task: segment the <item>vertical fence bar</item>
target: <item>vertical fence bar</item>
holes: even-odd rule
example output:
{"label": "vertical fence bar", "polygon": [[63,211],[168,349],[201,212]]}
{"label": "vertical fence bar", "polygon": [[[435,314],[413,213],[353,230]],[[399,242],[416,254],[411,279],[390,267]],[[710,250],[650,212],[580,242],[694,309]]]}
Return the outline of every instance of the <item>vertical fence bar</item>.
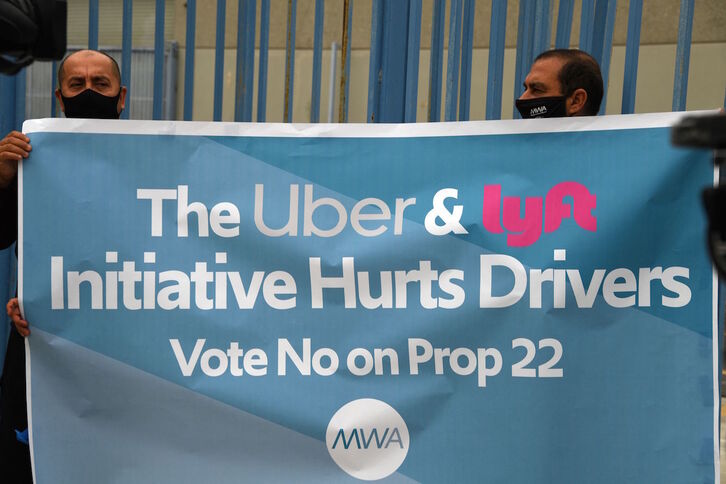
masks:
{"label": "vertical fence bar", "polygon": [[445,121],[455,121],[456,117],[459,79],[460,47],[461,35],[462,5],[462,0],[451,0],[449,30],[449,37],[447,59],[447,74],[446,91],[445,114]]}
{"label": "vertical fence bar", "polygon": [[88,44],[88,48],[94,50],[98,50],[99,13],[99,0],[89,0],[89,11]]}
{"label": "vertical fence bar", "polygon": [[534,56],[538,55],[546,50],[549,50],[551,34],[551,17],[550,0],[536,0],[535,9],[535,18],[533,38],[533,54]]}
{"label": "vertical fence bar", "polygon": [[628,19],[628,25],[623,87],[623,94],[621,112],[624,114],[632,114],[634,110],[637,80],[637,73],[642,15],[643,0],[630,0]]}
{"label": "vertical fence bar", "polygon": [[177,87],[177,78],[176,74],[178,70],[177,68],[178,62],[178,41],[170,41],[168,48],[165,63],[165,73],[172,73],[165,76],[164,83],[164,119],[169,120],[177,119],[177,103],[176,99]]}
{"label": "vertical fence bar", "polygon": [[417,113],[418,79],[419,66],[420,44],[422,5],[422,0],[409,0],[408,32],[406,64],[406,81],[404,122],[415,122]]}
{"label": "vertical fence bar", "polygon": [[348,114],[348,100],[349,88],[351,44],[352,31],[353,0],[344,0],[343,17],[342,60],[341,58],[342,72],[340,83],[339,118],[339,123],[347,122]]}
{"label": "vertical fence bar", "polygon": [[160,120],[162,116],[163,84],[164,62],[164,31],[165,9],[165,0],[156,0],[155,11],[155,25],[154,68],[153,93],[153,120]]}
{"label": "vertical fence bar", "polygon": [[674,78],[674,91],[673,96],[672,111],[682,111],[686,110],[687,89],[689,66],[691,41],[694,10],[694,0],[681,0],[676,58],[676,64]]}
{"label": "vertical fence bar", "polygon": [[536,4],[537,0],[527,0],[527,4],[525,21],[526,28],[524,34],[524,45],[522,71],[522,83],[529,70],[533,61],[537,54],[534,50],[534,35],[536,16]]}
{"label": "vertical fence bar", "polygon": [[15,104],[14,108],[15,112],[15,120],[16,129],[20,130],[24,121],[25,121],[26,109],[27,69],[25,67],[15,75],[16,82],[15,83]]}
{"label": "vertical fence bar", "polygon": [[383,40],[381,62],[381,89],[377,122],[404,122],[405,114],[406,60],[408,32],[407,34],[409,2],[407,0],[396,2],[384,2]]}
{"label": "vertical fence bar", "polygon": [[319,123],[320,99],[321,71],[322,59],[323,24],[324,24],[324,0],[316,0],[315,7],[314,41],[313,52],[313,66],[312,81],[311,104],[311,110],[310,119],[311,123]]}
{"label": "vertical fence bar", "polygon": [[[520,0],[519,9],[517,51],[515,73],[514,100],[518,98],[524,81],[531,65],[533,58],[533,34],[535,17],[534,0]],[[515,106],[513,109],[513,118],[517,119],[521,117]]]}
{"label": "vertical fence bar", "polygon": [[443,64],[443,51],[445,19],[445,0],[434,0],[432,20],[430,59],[428,107],[428,113],[427,120],[430,122],[436,122],[440,120],[441,99],[441,91]]}
{"label": "vertical fence bar", "polygon": [[591,50],[587,51],[594,57],[598,64],[602,66],[602,62],[604,47],[604,43],[607,27],[607,17],[609,6],[609,0],[596,0],[595,7],[595,11],[593,23],[593,29],[591,39]]}
{"label": "vertical fence bar", "polygon": [[[27,69],[26,79],[25,80],[26,84],[25,89],[22,94],[26,102],[26,109],[24,113],[23,112],[24,116],[27,114],[32,114],[27,112],[27,100],[30,98],[28,88],[27,90],[28,84],[32,85],[33,83],[33,73],[31,69]],[[31,104],[31,110],[32,108],[32,102]]]}
{"label": "vertical fence bar", "polygon": [[[514,101],[518,98],[522,88],[523,70],[524,45],[525,29],[526,16],[527,0],[520,0],[518,8],[518,24],[516,48],[515,73],[514,84]],[[516,119],[520,117],[515,105],[513,108],[513,118]]]}
{"label": "vertical fence bar", "polygon": [[57,76],[58,62],[54,60],[51,65],[51,93],[52,91],[51,100],[51,117],[55,118],[57,114],[57,100],[55,96],[55,90],[57,86]]}
{"label": "vertical fence bar", "polygon": [[184,103],[183,110],[183,119],[187,121],[191,120],[193,116],[194,71],[195,47],[196,8],[196,0],[187,0],[186,15],[186,42],[185,65]]}
{"label": "vertical fence bar", "polygon": [[344,80],[345,80],[343,88],[340,92],[344,92],[344,122],[348,121],[349,92],[350,82],[350,73],[352,60],[351,56],[352,42],[352,26],[353,18],[354,0],[349,0],[349,6],[347,16],[347,45],[345,52],[346,60],[342,64],[344,72]]}
{"label": "vertical fence bar", "polygon": [[600,64],[603,81],[604,89],[601,105],[599,110],[599,114],[604,114],[606,109],[607,95],[607,89],[609,78],[609,72],[611,57],[616,8],[616,0],[608,0],[605,25],[604,38],[602,43],[601,58]]}
{"label": "vertical fence bar", "polygon": [[461,68],[461,74],[459,104],[459,121],[469,121],[472,59],[474,22],[475,10],[475,0],[464,0],[462,35]]}
{"label": "vertical fence bar", "polygon": [[235,111],[234,118],[235,122],[250,121],[244,118],[244,98],[245,86],[244,81],[245,75],[244,67],[245,51],[248,47],[245,42],[245,37],[246,25],[245,21],[246,5],[246,0],[238,0],[237,37],[236,63],[235,70],[236,75],[235,80]]}
{"label": "vertical fence bar", "polygon": [[[132,0],[123,0],[122,33],[122,50],[121,73],[121,84],[127,87],[127,100],[130,92],[131,68],[132,36]],[[121,119],[129,119],[130,104],[128,102],[125,108],[121,115]]]}
{"label": "vertical fence bar", "polygon": [[373,0],[372,5],[371,30],[369,69],[368,91],[367,122],[377,122],[379,119],[380,95],[382,78],[382,55],[383,41],[384,9],[384,0]]}
{"label": "vertical fence bar", "polygon": [[239,0],[238,4],[237,47],[235,93],[235,121],[251,121],[252,113],[252,92],[253,88],[252,81],[254,64],[254,47],[256,12],[256,4],[254,0]]}
{"label": "vertical fence bar", "polygon": [[226,11],[226,0],[217,0],[216,32],[215,39],[215,65],[214,88],[214,96],[213,121],[221,121],[222,117],[223,84],[224,74],[225,27]]}
{"label": "vertical fence bar", "polygon": [[244,91],[244,112],[245,120],[252,121],[252,116],[254,81],[254,67],[255,45],[256,9],[257,4],[256,0],[246,0],[245,4],[246,6],[245,16],[246,22],[244,35],[245,37],[244,80],[244,84],[246,87]]}
{"label": "vertical fence bar", "polygon": [[337,42],[332,42],[331,47],[331,55],[329,77],[329,87],[328,110],[327,122],[330,123],[334,122],[335,93],[337,66],[337,56],[338,46]]}
{"label": "vertical fence bar", "polygon": [[557,26],[555,45],[555,48],[560,49],[565,49],[569,47],[573,15],[574,0],[560,0],[559,4]]}
{"label": "vertical fence bar", "polygon": [[486,120],[501,119],[501,102],[503,83],[503,70],[505,46],[507,1],[493,1],[492,6],[490,24],[490,32],[488,70],[486,109]]}
{"label": "vertical fence bar", "polygon": [[296,12],[297,0],[288,0],[287,24],[286,47],[286,58],[284,96],[284,115],[283,117],[285,122],[292,122],[293,114],[294,63],[295,59],[295,44],[296,22]]}
{"label": "vertical fence bar", "polygon": [[259,55],[258,78],[257,120],[259,122],[264,122],[266,118],[267,79],[269,42],[270,14],[270,4],[269,0],[261,0],[260,25],[260,40]]}
{"label": "vertical fence bar", "polygon": [[592,51],[592,37],[594,18],[595,0],[582,0],[582,6],[580,22],[580,26],[579,49],[589,53]]}
{"label": "vertical fence bar", "polygon": [[16,122],[15,116],[16,112],[16,76],[9,76],[0,74],[0,133],[3,133],[3,136],[13,130],[19,130],[20,126]]}

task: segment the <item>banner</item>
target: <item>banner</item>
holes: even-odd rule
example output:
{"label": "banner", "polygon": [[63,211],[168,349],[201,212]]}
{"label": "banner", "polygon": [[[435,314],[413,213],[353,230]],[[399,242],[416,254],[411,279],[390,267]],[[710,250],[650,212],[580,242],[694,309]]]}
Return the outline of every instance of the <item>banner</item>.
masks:
{"label": "banner", "polygon": [[388,482],[602,482],[715,482],[718,478],[718,384],[715,337],[716,279],[706,253],[700,191],[715,182],[710,152],[670,147],[669,129],[680,113],[571,119],[396,125],[315,125],[39,120],[24,124],[34,150],[20,171],[19,287],[23,312],[30,324],[28,371],[31,448],[36,482],[349,482],[384,479]]}

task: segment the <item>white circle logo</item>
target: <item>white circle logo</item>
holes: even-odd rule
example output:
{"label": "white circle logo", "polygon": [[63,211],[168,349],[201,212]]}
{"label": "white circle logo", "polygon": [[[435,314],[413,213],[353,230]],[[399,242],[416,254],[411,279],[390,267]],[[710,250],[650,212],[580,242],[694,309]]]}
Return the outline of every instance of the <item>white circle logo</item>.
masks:
{"label": "white circle logo", "polygon": [[332,458],[340,468],[353,477],[363,480],[375,480],[384,478],[394,473],[405,460],[409,447],[409,433],[405,421],[394,408],[380,400],[367,398],[352,401],[346,404],[335,413],[329,422],[326,433],[326,444]]}

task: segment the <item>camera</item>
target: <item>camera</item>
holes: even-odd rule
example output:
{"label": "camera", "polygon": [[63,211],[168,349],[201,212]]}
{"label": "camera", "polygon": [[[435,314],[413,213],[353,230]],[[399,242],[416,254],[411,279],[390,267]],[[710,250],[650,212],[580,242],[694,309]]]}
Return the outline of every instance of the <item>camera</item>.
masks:
{"label": "camera", "polygon": [[[683,118],[671,131],[671,143],[676,146],[703,148],[715,150],[715,163],[720,167],[726,167],[726,113],[701,116],[691,116]],[[705,188],[702,194],[704,205],[708,219],[708,229],[707,238],[710,254],[719,275],[726,280],[726,186],[718,186]]]}
{"label": "camera", "polygon": [[0,73],[10,75],[15,74],[35,60],[60,60],[65,53],[66,47],[67,13],[67,0],[0,0]]}

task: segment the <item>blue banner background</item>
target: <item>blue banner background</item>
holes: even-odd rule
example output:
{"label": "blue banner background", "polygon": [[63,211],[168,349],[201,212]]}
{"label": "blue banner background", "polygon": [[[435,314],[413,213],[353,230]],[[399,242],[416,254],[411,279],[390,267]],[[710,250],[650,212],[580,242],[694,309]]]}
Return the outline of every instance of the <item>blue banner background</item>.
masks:
{"label": "blue banner background", "polygon": [[[51,482],[64,475],[69,482],[340,481],[351,479],[328,457],[324,432],[332,415],[348,401],[371,397],[387,402],[401,414],[411,434],[411,450],[391,481],[446,482],[581,482],[704,482],[714,481],[713,275],[702,243],[705,224],[699,201],[700,188],[714,181],[708,153],[670,148],[667,127],[629,130],[466,136],[379,138],[189,136],[32,132],[33,155],[23,167],[23,306],[34,331],[30,337],[34,466],[38,482]],[[297,307],[284,311],[269,308],[260,294],[253,310],[92,310],[83,290],[80,310],[50,310],[50,256],[64,256],[66,270],[120,270],[121,261],[136,261],[137,269],[193,271],[195,261],[206,261],[211,269],[239,271],[246,286],[253,271],[287,270],[297,282]],[[650,307],[612,308],[599,295],[592,309],[578,309],[569,289],[566,308],[552,308],[551,285],[544,284],[542,309],[530,309],[526,296],[514,306],[498,309],[479,309],[479,255],[508,253],[529,268],[578,268],[586,285],[595,269],[658,267],[689,267],[690,304],[670,309],[659,303],[666,292],[653,285]],[[423,309],[411,287],[406,309],[345,309],[342,290],[325,290],[325,309],[310,309],[308,257],[321,257],[323,276],[341,276],[341,257],[355,257],[355,271],[370,271],[373,295],[379,293],[378,271],[417,270],[419,260],[430,260],[434,270],[463,269],[466,302],[458,309]],[[265,186],[265,223],[277,228],[287,221],[290,184],[306,184],[314,184],[314,198],[334,197],[350,210],[359,199],[376,196],[392,207],[398,197],[418,199],[407,209],[401,237],[388,232],[369,239],[356,234],[349,225],[336,237],[265,237],[253,224],[254,186]],[[544,196],[552,186],[572,179],[597,195],[597,232],[583,231],[571,218],[529,247],[507,247],[505,234],[486,233],[481,224],[483,185],[501,184],[505,196]],[[189,202],[234,202],[241,212],[240,237],[177,238],[174,204],[164,201],[163,237],[150,237],[150,202],[136,199],[136,188],[172,188],[189,185]],[[226,348],[230,341],[265,350],[270,362],[266,377],[205,377],[197,368],[192,379],[182,376],[168,339],[177,338],[188,356],[197,338],[206,338],[206,347]],[[436,375],[430,363],[417,375],[409,375],[407,338],[426,338],[436,347],[496,348],[503,354],[503,371],[478,388],[476,376]],[[341,368],[331,376],[276,374],[277,338],[287,338],[300,353],[302,338],[311,338],[313,348],[331,347],[341,356]],[[509,367],[524,356],[511,342],[520,337],[531,339],[555,338],[563,344],[563,378],[513,378]],[[434,193],[446,187],[458,188],[467,235],[432,236],[423,227]],[[400,375],[354,377],[345,368],[345,354],[355,348],[394,348],[400,356]],[[504,294],[513,286],[510,274],[495,272],[495,293]],[[319,210],[314,221],[321,227],[333,226],[332,211]],[[552,350],[540,350],[529,367],[534,368],[552,358]],[[553,262],[554,249],[567,249],[567,262]],[[118,251],[119,264],[105,264],[105,251]],[[142,263],[146,251],[156,251],[156,264]],[[226,265],[214,264],[214,253],[228,253]]]}

